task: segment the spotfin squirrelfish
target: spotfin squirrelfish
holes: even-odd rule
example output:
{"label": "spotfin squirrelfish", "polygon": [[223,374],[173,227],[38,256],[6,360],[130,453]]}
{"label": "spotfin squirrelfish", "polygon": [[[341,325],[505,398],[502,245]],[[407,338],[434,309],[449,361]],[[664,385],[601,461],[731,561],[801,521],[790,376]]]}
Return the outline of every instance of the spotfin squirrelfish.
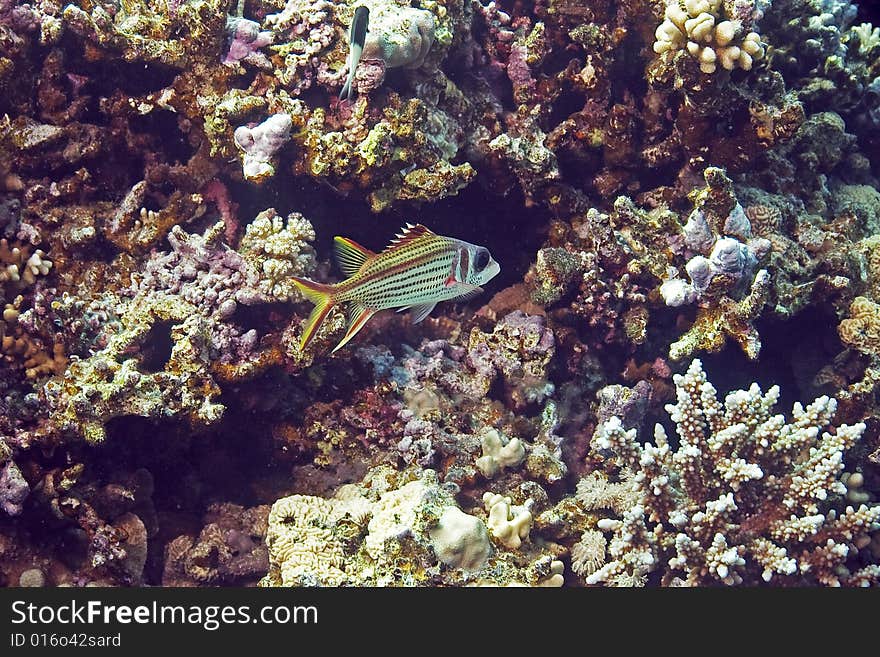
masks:
{"label": "spotfin squirrelfish", "polygon": [[409,309],[414,324],[428,316],[438,302],[450,300],[464,301],[483,291],[481,287],[500,272],[500,267],[486,248],[453,238],[437,235],[423,225],[408,225],[383,252],[374,253],[350,239],[336,236],[334,245],[339,266],[348,278],[338,284],[323,284],[296,277],[292,280],[308,300],[316,304],[305,325],[300,347],[305,349],[333,307],[340,304],[348,304],[348,331],[333,351],[337,351],[350,341],[376,312],[384,309],[397,308],[398,312]]}
{"label": "spotfin squirrelfish", "polygon": [[348,100],[352,95],[352,85],[355,77],[355,73],[363,51],[366,35],[368,31],[369,15],[369,9],[365,6],[361,5],[356,7],[350,28],[349,35],[349,52],[347,61],[348,73],[346,81],[339,95],[339,100]]}

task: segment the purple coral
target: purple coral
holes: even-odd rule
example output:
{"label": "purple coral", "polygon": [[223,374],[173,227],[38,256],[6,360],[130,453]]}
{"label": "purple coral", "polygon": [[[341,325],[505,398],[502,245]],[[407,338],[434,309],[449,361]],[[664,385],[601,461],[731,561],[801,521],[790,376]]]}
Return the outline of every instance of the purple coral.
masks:
{"label": "purple coral", "polygon": [[24,502],[30,491],[29,487],[19,469],[14,462],[10,461],[0,468],[0,509],[9,515],[14,516],[22,512]]}
{"label": "purple coral", "polygon": [[288,140],[292,126],[292,120],[289,114],[279,113],[271,116],[262,123],[258,125],[241,126],[235,130],[234,137],[235,142],[243,152],[243,174],[248,179],[258,183],[275,174],[273,161],[277,153]]}
{"label": "purple coral", "polygon": [[234,65],[240,61],[244,61],[264,68],[272,66],[260,49],[272,43],[275,35],[270,31],[261,31],[259,23],[241,17],[229,16],[227,20],[226,30],[229,41],[229,48],[223,61],[224,65]]}

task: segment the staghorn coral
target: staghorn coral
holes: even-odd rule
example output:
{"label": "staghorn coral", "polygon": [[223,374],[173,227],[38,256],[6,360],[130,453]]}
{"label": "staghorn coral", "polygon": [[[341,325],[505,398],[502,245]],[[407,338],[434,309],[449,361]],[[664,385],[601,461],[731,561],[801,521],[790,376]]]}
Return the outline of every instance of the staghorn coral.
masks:
{"label": "staghorn coral", "polygon": [[[637,443],[635,429],[627,430],[615,416],[597,428],[594,447],[608,451],[616,466],[629,473],[626,484],[639,503],[624,512],[621,519],[599,520],[598,528],[613,533],[609,548],[610,561],[587,577],[587,583],[631,584],[644,581],[650,573],[659,570],[663,584],[690,585],[798,581],[837,586],[861,581],[857,545],[864,545],[863,537],[880,527],[880,505],[849,506],[839,497],[848,491],[841,479],[844,454],[861,439],[865,424],[831,426],[837,405],[832,398],[820,397],[806,408],[796,402],[790,422],[772,412],[780,394],[775,385],[764,394],[757,385],[728,394],[724,402],[718,400],[715,388],[708,381],[699,360],[693,360],[686,374],[675,376],[677,403],[666,406],[677,429],[679,446],[673,449],[661,424],[655,425],[654,444]],[[588,508],[603,505],[598,501],[590,501]]]}

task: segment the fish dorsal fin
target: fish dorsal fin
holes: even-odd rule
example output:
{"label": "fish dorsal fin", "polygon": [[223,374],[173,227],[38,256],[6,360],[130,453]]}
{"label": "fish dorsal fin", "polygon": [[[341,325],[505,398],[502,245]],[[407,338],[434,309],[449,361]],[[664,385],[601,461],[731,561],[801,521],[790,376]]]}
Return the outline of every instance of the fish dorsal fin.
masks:
{"label": "fish dorsal fin", "polygon": [[394,248],[398,248],[419,238],[437,235],[432,231],[420,223],[415,225],[408,223],[406,226],[387,247],[386,251]]}
{"label": "fish dorsal fin", "polygon": [[348,238],[337,236],[334,239],[334,248],[337,261],[340,268],[346,276],[350,277],[356,274],[361,268],[375,253]]}

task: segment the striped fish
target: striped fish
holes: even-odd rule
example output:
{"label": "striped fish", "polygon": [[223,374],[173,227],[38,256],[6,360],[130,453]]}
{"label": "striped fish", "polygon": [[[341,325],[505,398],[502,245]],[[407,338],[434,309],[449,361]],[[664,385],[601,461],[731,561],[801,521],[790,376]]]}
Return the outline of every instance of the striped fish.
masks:
{"label": "striped fish", "polygon": [[377,311],[387,309],[409,310],[414,324],[428,316],[438,302],[452,300],[464,301],[483,291],[480,287],[499,273],[500,267],[486,248],[456,239],[435,234],[423,225],[408,225],[382,253],[374,253],[350,239],[337,236],[334,240],[337,260],[347,279],[337,284],[323,284],[300,278],[293,279],[304,296],[315,305],[305,325],[300,347],[305,349],[333,307],[340,304],[347,304],[348,324],[347,332],[333,351],[337,351],[350,341]]}
{"label": "striped fish", "polygon": [[360,4],[355,10],[349,33],[349,52],[347,61],[348,73],[346,81],[339,95],[340,101],[350,99],[352,95],[352,85],[355,79],[356,70],[362,55],[369,22],[369,8]]}

